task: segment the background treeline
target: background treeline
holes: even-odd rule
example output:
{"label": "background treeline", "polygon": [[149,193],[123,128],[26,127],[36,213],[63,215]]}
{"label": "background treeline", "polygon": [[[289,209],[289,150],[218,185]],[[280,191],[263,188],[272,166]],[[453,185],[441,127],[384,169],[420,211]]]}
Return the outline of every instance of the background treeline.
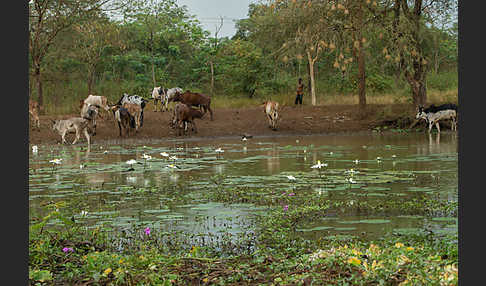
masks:
{"label": "background treeline", "polygon": [[427,92],[457,90],[457,43],[458,39],[457,16],[457,1],[433,0],[389,0],[381,1],[359,0],[263,1],[249,6],[248,18],[237,21],[237,32],[232,38],[222,37],[204,30],[199,22],[174,0],[147,1],[73,0],[33,0],[28,3],[30,8],[29,23],[29,78],[30,96],[43,104],[45,113],[61,113],[78,111],[79,100],[90,94],[105,95],[112,103],[125,93],[149,97],[153,86],[180,87],[209,94],[219,101],[243,99],[260,104],[262,99],[285,96],[292,102],[298,77],[302,77],[308,89],[306,103],[321,104],[328,98],[343,98],[359,94],[359,104],[365,106],[367,97],[385,94],[417,104],[427,103]]}

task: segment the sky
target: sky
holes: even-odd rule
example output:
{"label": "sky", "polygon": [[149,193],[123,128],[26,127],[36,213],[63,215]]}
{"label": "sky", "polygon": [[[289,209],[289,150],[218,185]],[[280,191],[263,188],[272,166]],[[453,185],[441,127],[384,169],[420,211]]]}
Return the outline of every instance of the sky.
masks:
{"label": "sky", "polygon": [[243,18],[247,18],[248,8],[249,4],[257,2],[256,0],[177,0],[178,5],[181,6],[186,5],[190,15],[194,15],[200,21],[203,28],[204,29],[210,32],[213,37],[217,27],[220,23],[220,17],[223,17],[223,25],[217,37],[227,37],[231,38],[236,32],[234,20],[238,20]]}

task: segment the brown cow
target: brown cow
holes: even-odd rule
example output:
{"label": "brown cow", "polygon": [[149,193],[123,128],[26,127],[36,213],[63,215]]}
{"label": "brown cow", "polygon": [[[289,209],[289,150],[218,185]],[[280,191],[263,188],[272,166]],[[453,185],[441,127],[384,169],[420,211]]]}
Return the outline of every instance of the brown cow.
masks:
{"label": "brown cow", "polygon": [[210,115],[210,119],[212,122],[213,118],[213,113],[210,107],[211,101],[210,96],[198,93],[194,93],[188,90],[187,89],[184,93],[176,92],[173,97],[169,99],[169,101],[180,102],[186,104],[190,106],[198,106],[203,108],[205,114],[209,109]]}
{"label": "brown cow", "polygon": [[140,105],[132,103],[124,103],[122,107],[127,109],[129,114],[135,118],[135,128],[137,134],[139,128],[140,128],[141,117],[142,109]]}
{"label": "brown cow", "polygon": [[115,106],[111,106],[111,108],[114,118],[118,125],[119,129],[119,136],[122,137],[122,129],[125,130],[125,136],[129,136],[130,132],[130,128],[135,128],[135,120],[133,116],[131,116],[127,109],[122,107],[118,105],[113,105]]}
{"label": "brown cow", "polygon": [[264,113],[265,113],[269,121],[269,126],[274,130],[276,130],[279,117],[278,114],[279,103],[275,101],[265,101],[263,104],[264,109]]}
{"label": "brown cow", "polygon": [[175,111],[174,113],[175,117],[174,119],[176,128],[178,128],[178,135],[181,135],[181,129],[184,128],[184,134],[186,131],[187,127],[187,123],[191,123],[192,127],[192,129],[196,134],[197,132],[197,128],[194,119],[197,118],[202,119],[205,113],[201,112],[200,110],[196,109],[193,108],[188,105],[181,103],[177,103],[174,109]]}
{"label": "brown cow", "polygon": [[37,127],[38,130],[40,130],[39,110],[39,107],[38,102],[37,102],[33,100],[29,99],[29,113],[32,117],[34,121],[34,123]]}

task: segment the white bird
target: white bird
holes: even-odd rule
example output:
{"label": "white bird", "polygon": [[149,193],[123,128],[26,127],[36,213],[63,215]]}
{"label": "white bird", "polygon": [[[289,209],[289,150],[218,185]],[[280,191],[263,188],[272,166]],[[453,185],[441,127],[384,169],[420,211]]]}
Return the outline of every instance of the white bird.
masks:
{"label": "white bird", "polygon": [[292,181],[297,179],[295,177],[291,175],[287,175],[286,177],[290,180],[292,180]]}
{"label": "white bird", "polygon": [[314,169],[315,168],[319,168],[328,166],[328,164],[326,163],[321,163],[319,159],[317,162],[318,163],[310,167]]}
{"label": "white bird", "polygon": [[169,157],[169,154],[165,152],[161,152],[160,155],[162,155],[164,157]]}
{"label": "white bird", "polygon": [[38,151],[38,147],[39,146],[36,145],[32,146],[32,151],[33,153],[37,153]]}
{"label": "white bird", "polygon": [[218,153],[222,153],[225,151],[220,148],[217,149],[214,151]]}

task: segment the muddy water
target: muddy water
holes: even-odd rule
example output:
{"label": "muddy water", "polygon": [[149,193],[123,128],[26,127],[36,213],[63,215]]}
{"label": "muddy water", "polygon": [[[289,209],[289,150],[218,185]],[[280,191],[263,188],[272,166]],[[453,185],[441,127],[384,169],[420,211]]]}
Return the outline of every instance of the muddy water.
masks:
{"label": "muddy water", "polygon": [[[115,228],[149,227],[163,231],[179,230],[196,235],[225,235],[251,232],[253,217],[266,213],[266,206],[213,202],[205,196],[211,189],[240,187],[255,188],[269,188],[277,192],[292,192],[297,195],[311,191],[311,196],[323,196],[350,204],[362,200],[392,200],[398,197],[414,198],[425,194],[440,200],[458,201],[458,164],[457,137],[455,133],[444,132],[440,135],[423,133],[401,134],[357,134],[310,136],[268,137],[253,138],[243,141],[239,138],[227,138],[196,140],[132,141],[128,144],[94,144],[88,150],[85,145],[38,145],[38,152],[29,151],[29,203],[31,219],[48,213],[44,206],[52,202],[65,201],[69,205],[62,212],[91,227],[103,225]],[[457,232],[457,218],[434,219],[400,214],[383,216],[379,214],[362,216],[358,213],[336,213],[332,216],[327,216],[299,226],[298,233],[309,238],[318,238],[323,232],[329,235],[365,235],[375,237],[390,230],[405,231],[426,229],[432,231]],[[310,168],[319,161],[328,165],[320,169]],[[48,162],[54,159],[62,159],[59,165]],[[126,164],[131,158],[138,162],[132,165]],[[296,177],[295,182],[288,179],[289,175]],[[50,225],[61,224],[55,220]],[[144,154],[152,158],[143,159]]]}

